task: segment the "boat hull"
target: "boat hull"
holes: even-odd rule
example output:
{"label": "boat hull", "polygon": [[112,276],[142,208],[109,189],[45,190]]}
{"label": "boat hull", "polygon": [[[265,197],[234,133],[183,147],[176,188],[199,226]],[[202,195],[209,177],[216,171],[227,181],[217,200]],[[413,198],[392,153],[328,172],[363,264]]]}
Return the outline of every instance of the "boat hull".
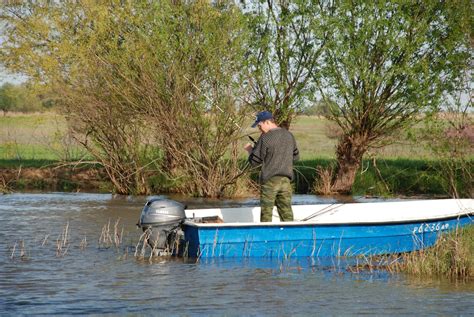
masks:
{"label": "boat hull", "polygon": [[419,250],[433,245],[440,234],[466,225],[473,224],[473,220],[470,215],[449,218],[419,221],[382,223],[318,224],[313,223],[289,224],[282,223],[242,225],[237,226],[222,224],[208,225],[204,226],[188,222],[183,225],[184,237],[184,251],[186,256],[203,258],[222,257],[275,257],[279,258],[300,257],[319,257],[377,255],[407,252]]}

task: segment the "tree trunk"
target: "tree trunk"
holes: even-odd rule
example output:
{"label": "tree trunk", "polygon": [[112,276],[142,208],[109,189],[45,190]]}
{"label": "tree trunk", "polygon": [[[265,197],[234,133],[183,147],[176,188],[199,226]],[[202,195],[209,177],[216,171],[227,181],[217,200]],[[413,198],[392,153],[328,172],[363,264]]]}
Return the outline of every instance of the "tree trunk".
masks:
{"label": "tree trunk", "polygon": [[[163,170],[168,172],[171,175],[173,175],[176,170],[177,165],[175,156],[172,154],[170,150],[166,150],[164,155],[163,166]],[[166,147],[169,149],[172,147]]]}
{"label": "tree trunk", "polygon": [[343,194],[351,194],[353,184],[354,183],[357,171],[361,164],[363,155],[367,149],[367,138],[363,136],[343,136],[340,140],[336,148],[337,160],[338,165],[332,183],[331,190],[336,193]]}
{"label": "tree trunk", "polygon": [[[288,113],[285,115],[282,113],[285,112],[281,109],[276,109],[273,114],[275,120],[279,127],[284,128],[289,131],[293,117],[292,112]],[[289,105],[282,105],[283,109],[285,109],[289,108]]]}

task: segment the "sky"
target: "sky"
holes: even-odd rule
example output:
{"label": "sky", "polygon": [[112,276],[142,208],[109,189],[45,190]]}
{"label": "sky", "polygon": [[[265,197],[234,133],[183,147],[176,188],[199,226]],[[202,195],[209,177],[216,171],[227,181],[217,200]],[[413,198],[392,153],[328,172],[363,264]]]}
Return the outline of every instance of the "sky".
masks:
{"label": "sky", "polygon": [[[26,81],[26,77],[22,76],[19,74],[12,74],[7,72],[2,64],[0,62],[0,86],[6,83],[19,84],[25,81]],[[0,21],[0,46],[5,40],[3,33],[4,23]]]}
{"label": "sky", "polygon": [[19,74],[11,74],[5,71],[1,64],[0,67],[0,86],[1,86],[6,83],[16,84],[14,85],[20,84],[26,81],[28,79],[24,76]]}

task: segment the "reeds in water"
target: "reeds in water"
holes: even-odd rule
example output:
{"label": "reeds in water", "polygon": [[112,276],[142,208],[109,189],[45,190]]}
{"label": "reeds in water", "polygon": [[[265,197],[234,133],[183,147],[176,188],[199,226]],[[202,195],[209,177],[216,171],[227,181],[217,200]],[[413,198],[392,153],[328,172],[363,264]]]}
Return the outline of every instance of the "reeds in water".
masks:
{"label": "reeds in water", "polygon": [[[155,258],[165,258],[176,257],[180,255],[186,259],[188,258],[188,252],[189,244],[184,245],[185,249],[180,254],[181,239],[181,235],[177,232],[172,233],[168,236],[166,236],[166,241],[161,240],[160,237],[165,232],[154,232],[151,228],[147,228],[140,237],[135,247],[134,257],[141,260],[147,258],[151,262]],[[147,255],[147,250],[150,249],[149,255]]]}
{"label": "reeds in water", "polygon": [[79,245],[79,247],[81,250],[85,250],[87,246],[87,238],[85,235],[84,237],[81,241]]}
{"label": "reeds in water", "polygon": [[10,256],[10,259],[14,260],[16,256],[17,250],[18,250],[19,255],[18,257],[22,260],[26,260],[27,258],[27,253],[24,240],[20,240],[19,242],[15,242],[15,243],[12,248],[12,252]]}
{"label": "reeds in water", "polygon": [[332,167],[326,167],[328,168],[321,167],[317,167],[316,170],[317,177],[313,185],[313,192],[317,194],[326,195],[330,195],[333,193],[331,189],[331,184],[333,172],[334,172]]}
{"label": "reeds in water", "polygon": [[48,241],[49,235],[48,233],[47,236],[46,234],[43,240],[42,241],[41,247],[42,245],[42,247],[46,245]]}
{"label": "reeds in water", "polygon": [[[47,234],[34,238],[34,246],[41,247],[38,249],[32,248],[33,253],[39,250],[43,252],[47,252],[48,247],[52,246],[53,255],[61,259],[76,249],[77,250],[85,251],[90,246],[95,244],[90,242],[85,234],[81,238],[70,233],[72,232],[69,222],[67,222],[58,234],[56,239],[49,239],[56,234]],[[102,227],[101,235],[98,239],[98,245],[95,245],[99,250],[114,247],[115,251],[120,254],[120,258],[127,258],[130,250],[133,250],[134,245],[123,245],[124,235],[124,226],[121,226],[119,217],[112,226],[111,219]],[[23,239],[18,239],[13,242],[7,251],[10,260],[31,260],[31,252],[27,252],[27,241]],[[147,244],[146,242],[143,248],[146,248]],[[122,246],[124,253],[121,253]]]}
{"label": "reeds in water", "polygon": [[445,276],[445,277],[470,280],[474,279],[474,224],[463,228],[459,228],[447,234],[440,236],[434,246],[427,249],[401,255],[401,260],[393,263],[390,268],[397,272],[404,272],[416,275]]}
{"label": "reeds in water", "polygon": [[143,233],[139,238],[139,240],[136,245],[135,250],[134,256],[137,258],[143,258],[145,255],[148,242],[151,232],[151,231],[152,230],[148,229],[143,232]]}
{"label": "reeds in water", "polygon": [[56,256],[58,257],[62,257],[66,255],[68,251],[69,247],[69,222],[67,222],[62,232],[58,237],[56,243]]}
{"label": "reeds in water", "polygon": [[99,245],[99,248],[109,248],[114,245],[117,249],[122,243],[124,227],[123,229],[123,225],[120,231],[119,229],[119,225],[120,219],[121,218],[117,219],[114,225],[113,232],[114,233],[111,233],[110,222],[110,218],[108,222],[108,223],[103,226],[101,234],[98,241]]}

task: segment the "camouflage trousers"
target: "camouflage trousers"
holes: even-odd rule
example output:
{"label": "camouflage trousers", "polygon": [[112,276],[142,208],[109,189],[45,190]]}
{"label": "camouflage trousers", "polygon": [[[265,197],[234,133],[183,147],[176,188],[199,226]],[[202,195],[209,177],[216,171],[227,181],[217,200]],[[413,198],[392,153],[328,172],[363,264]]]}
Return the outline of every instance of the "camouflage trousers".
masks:
{"label": "camouflage trousers", "polygon": [[261,222],[272,222],[272,211],[274,206],[276,205],[281,221],[293,221],[293,214],[291,205],[292,191],[292,186],[288,177],[278,176],[273,176],[261,186],[260,205],[261,203]]}

